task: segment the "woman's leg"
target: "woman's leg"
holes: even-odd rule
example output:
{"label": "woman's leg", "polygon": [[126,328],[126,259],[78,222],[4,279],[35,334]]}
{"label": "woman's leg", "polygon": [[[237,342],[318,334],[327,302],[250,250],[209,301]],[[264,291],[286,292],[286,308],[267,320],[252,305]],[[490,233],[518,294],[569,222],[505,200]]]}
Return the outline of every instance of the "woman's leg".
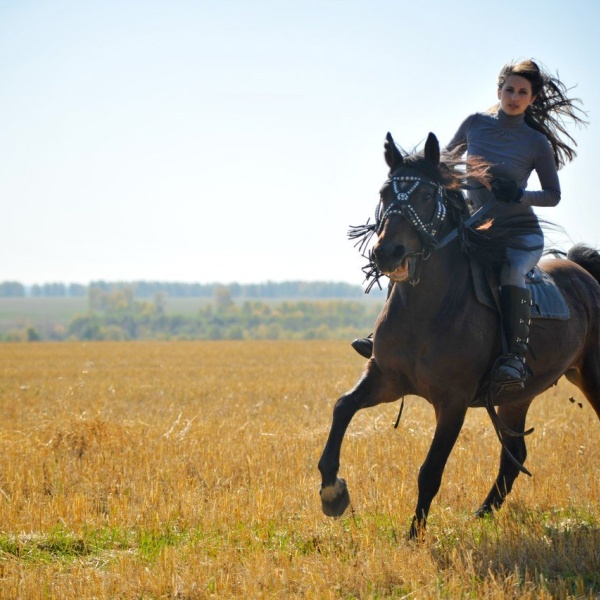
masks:
{"label": "woman's leg", "polygon": [[533,234],[517,238],[527,249],[506,248],[506,258],[500,273],[500,283],[501,287],[508,285],[525,288],[525,275],[538,264],[543,252],[543,237],[538,234]]}
{"label": "woman's leg", "polygon": [[520,245],[528,249],[507,248],[506,259],[500,274],[502,323],[505,339],[505,351],[498,361],[493,376],[494,381],[500,385],[507,386],[522,386],[526,376],[525,361],[529,331],[531,295],[525,284],[525,276],[537,263],[541,257],[543,250],[543,236],[535,234],[519,237]]}

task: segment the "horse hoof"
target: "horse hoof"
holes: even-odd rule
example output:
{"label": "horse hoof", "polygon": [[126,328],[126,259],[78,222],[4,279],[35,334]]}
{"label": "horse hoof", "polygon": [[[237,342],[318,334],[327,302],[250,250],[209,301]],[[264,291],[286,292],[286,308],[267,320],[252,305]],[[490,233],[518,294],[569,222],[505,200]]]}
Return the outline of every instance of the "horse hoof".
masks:
{"label": "horse hoof", "polygon": [[493,513],[493,509],[488,505],[484,504],[475,512],[475,517],[478,518],[484,518],[492,514]]}
{"label": "horse hoof", "polygon": [[410,542],[423,542],[425,537],[425,527],[423,523],[413,522],[410,528],[408,538]]}
{"label": "horse hoof", "polygon": [[344,513],[350,502],[349,494],[346,483],[344,479],[337,478],[335,484],[331,486],[321,487],[320,493],[323,511],[326,516],[335,517],[339,517]]}

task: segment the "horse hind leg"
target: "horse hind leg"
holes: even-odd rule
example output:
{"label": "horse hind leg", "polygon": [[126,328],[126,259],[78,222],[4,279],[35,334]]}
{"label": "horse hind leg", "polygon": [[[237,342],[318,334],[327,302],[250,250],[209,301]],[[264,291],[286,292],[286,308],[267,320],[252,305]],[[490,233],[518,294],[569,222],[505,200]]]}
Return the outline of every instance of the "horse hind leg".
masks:
{"label": "horse hind leg", "polygon": [[[585,358],[580,367],[569,370],[565,374],[568,380],[579,388],[593,407],[598,417],[600,418],[600,347],[597,352],[589,353]],[[519,469],[503,447],[501,455],[500,466],[497,478],[485,501],[475,514],[480,517],[500,508],[510,492],[519,473]],[[510,428],[519,433],[524,432],[527,412],[532,400],[524,404],[516,405],[506,405],[499,408],[498,413],[500,420]],[[518,462],[524,464],[527,454],[526,445],[523,437],[512,437],[506,436],[504,442],[507,450],[511,452]]]}
{"label": "horse hind leg", "polygon": [[[521,465],[525,462],[527,454],[524,436],[506,436],[503,438],[504,444],[501,453],[499,470],[495,482],[483,503],[476,512],[476,516],[482,517],[501,507],[511,490],[520,470],[510,456],[509,451]],[[501,406],[498,410],[498,417],[507,427],[518,433],[524,433],[527,412],[532,400],[524,404]]]}
{"label": "horse hind leg", "polygon": [[424,532],[428,515],[432,501],[439,490],[445,465],[458,437],[466,416],[467,404],[448,401],[444,403],[434,404],[436,415],[436,428],[430,448],[424,463],[420,469],[418,479],[418,497],[417,504],[409,533],[410,539],[421,539]]}

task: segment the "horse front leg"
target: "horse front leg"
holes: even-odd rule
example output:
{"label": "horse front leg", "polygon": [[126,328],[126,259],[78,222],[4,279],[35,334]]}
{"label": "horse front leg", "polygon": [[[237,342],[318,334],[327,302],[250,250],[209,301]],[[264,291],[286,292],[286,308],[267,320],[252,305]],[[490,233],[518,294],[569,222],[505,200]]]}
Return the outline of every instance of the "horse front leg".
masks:
{"label": "horse front leg", "polygon": [[[511,436],[505,435],[504,440],[504,446],[501,452],[500,465],[497,477],[488,495],[479,509],[475,513],[477,517],[482,517],[500,508],[509,494],[520,471],[518,467],[508,454],[507,449],[520,464],[524,464],[527,454],[524,436]],[[527,412],[531,401],[525,404],[500,406],[498,410],[498,416],[501,422],[516,433],[524,433]]]}
{"label": "horse front leg", "polygon": [[410,529],[409,535],[412,540],[421,537],[425,529],[427,519],[432,501],[440,488],[443,472],[449,456],[455,444],[465,419],[468,403],[455,401],[445,401],[434,404],[436,416],[436,428],[430,449],[424,462],[420,469],[418,479],[418,498],[415,512]]}
{"label": "horse front leg", "polygon": [[334,407],[332,424],[326,444],[318,464],[322,479],[320,490],[322,509],[325,515],[334,517],[341,516],[349,505],[350,499],[345,479],[338,478],[341,448],[344,436],[348,426],[358,410],[394,400],[401,396],[402,392],[394,392],[385,384],[384,379],[375,362],[371,360],[367,364],[365,371],[356,386],[350,391],[339,398]]}

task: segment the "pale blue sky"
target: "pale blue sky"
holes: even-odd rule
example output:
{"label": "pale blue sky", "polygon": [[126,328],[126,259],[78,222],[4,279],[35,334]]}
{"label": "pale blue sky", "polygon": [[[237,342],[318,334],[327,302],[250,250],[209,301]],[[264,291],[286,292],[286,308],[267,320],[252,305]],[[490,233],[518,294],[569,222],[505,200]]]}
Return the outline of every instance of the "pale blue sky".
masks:
{"label": "pale blue sky", "polygon": [[600,246],[600,200],[595,179],[600,165],[599,3],[595,0],[469,1],[305,0],[252,1],[0,0],[0,199],[3,208],[0,235],[0,280],[17,280],[27,284],[55,281],[88,283],[92,279],[221,282],[255,282],[305,279],[362,283],[362,260],[346,237],[347,225],[363,223],[373,212],[379,188],[386,175],[381,146],[388,129],[406,149],[420,144],[431,130],[446,144],[464,117],[495,103],[495,79],[503,63],[533,56],[575,88],[589,114],[590,127],[576,132],[580,157],[561,172],[562,204],[541,214],[563,225],[572,240]]}

